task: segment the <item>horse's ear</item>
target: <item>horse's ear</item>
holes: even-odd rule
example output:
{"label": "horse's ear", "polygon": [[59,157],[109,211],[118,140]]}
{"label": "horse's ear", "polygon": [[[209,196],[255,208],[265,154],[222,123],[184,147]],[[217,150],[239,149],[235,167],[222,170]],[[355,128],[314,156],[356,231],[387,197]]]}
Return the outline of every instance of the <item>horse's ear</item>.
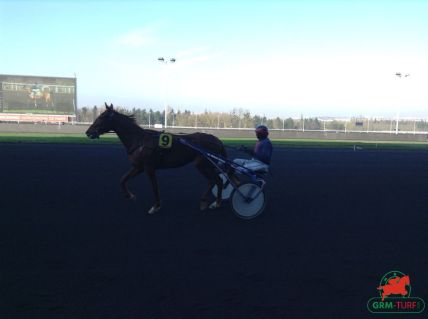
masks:
{"label": "horse's ear", "polygon": [[113,110],[113,104],[111,103],[109,107],[105,101],[105,103],[106,109],[109,110]]}

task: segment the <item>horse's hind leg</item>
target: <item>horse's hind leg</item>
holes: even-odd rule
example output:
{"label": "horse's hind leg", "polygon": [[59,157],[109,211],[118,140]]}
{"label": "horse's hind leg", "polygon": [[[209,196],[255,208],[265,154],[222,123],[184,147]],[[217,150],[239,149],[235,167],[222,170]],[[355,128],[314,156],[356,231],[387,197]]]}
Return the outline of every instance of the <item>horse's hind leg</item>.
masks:
{"label": "horse's hind leg", "polygon": [[212,209],[218,208],[221,206],[222,198],[223,181],[218,174],[216,174],[214,183],[217,187],[216,201],[209,206]]}
{"label": "horse's hind leg", "polygon": [[218,175],[214,167],[206,159],[202,158],[198,158],[196,161],[196,166],[200,173],[207,178],[208,182],[208,187],[206,191],[202,194],[200,202],[200,209],[205,210],[209,205],[209,195],[214,184],[216,184],[218,188],[216,203],[215,207],[219,207],[221,203],[222,193],[222,180]]}
{"label": "horse's hind leg", "polygon": [[150,209],[147,213],[152,214],[160,210],[161,207],[160,202],[160,197],[158,185],[156,176],[155,171],[155,169],[151,167],[147,168],[146,166],[146,173],[148,176],[150,180],[154,194],[155,198],[155,203]]}

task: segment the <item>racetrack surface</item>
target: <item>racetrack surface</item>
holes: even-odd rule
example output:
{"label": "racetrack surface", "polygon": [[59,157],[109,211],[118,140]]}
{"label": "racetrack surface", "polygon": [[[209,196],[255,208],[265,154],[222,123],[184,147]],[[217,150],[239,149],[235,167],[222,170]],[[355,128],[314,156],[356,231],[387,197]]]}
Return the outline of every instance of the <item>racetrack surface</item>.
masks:
{"label": "racetrack surface", "polygon": [[[147,215],[153,198],[146,176],[142,175],[129,183],[138,197],[136,203],[125,200],[119,190],[119,178],[130,167],[124,149],[117,145],[0,144],[1,189],[0,200],[0,318],[270,318],[376,318],[367,311],[366,303],[370,298],[379,296],[377,289],[381,278],[387,271],[400,270],[410,276],[413,296],[428,300],[428,199],[428,152],[414,151],[354,151],[350,149],[276,149],[266,191],[268,204],[263,214],[253,221],[246,221],[236,218],[227,203],[217,211],[199,212],[199,196],[207,184],[192,165],[178,169],[159,171],[159,177],[163,208],[155,215]],[[426,309],[424,314],[412,316],[419,318],[426,316]]]}

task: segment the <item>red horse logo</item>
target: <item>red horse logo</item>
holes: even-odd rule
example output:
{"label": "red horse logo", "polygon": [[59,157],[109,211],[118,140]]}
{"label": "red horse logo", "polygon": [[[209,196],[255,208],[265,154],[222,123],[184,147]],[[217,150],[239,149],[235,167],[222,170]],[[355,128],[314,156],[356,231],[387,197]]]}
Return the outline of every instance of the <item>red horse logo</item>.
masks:
{"label": "red horse logo", "polygon": [[406,275],[402,277],[394,277],[389,279],[386,284],[382,286],[382,285],[377,288],[378,290],[382,290],[382,301],[384,301],[385,297],[386,297],[392,294],[405,296],[409,293],[405,287],[410,285],[410,279],[408,275]]}

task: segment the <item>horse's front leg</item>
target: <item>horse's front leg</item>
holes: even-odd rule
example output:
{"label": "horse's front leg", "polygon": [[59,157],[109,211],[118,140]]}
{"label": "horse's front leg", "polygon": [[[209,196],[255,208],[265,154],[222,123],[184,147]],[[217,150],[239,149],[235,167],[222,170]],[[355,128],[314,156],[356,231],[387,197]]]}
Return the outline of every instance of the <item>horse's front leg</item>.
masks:
{"label": "horse's front leg", "polygon": [[155,202],[148,212],[150,214],[152,214],[160,210],[161,207],[160,202],[160,198],[159,189],[155,172],[155,169],[152,167],[147,167],[146,169],[146,173],[148,176],[150,180],[155,198]]}
{"label": "horse's front leg", "polygon": [[131,192],[130,191],[127,185],[128,180],[136,176],[142,172],[143,171],[143,167],[133,167],[121,178],[120,183],[122,190],[125,195],[126,198],[129,199],[135,200],[136,196]]}

